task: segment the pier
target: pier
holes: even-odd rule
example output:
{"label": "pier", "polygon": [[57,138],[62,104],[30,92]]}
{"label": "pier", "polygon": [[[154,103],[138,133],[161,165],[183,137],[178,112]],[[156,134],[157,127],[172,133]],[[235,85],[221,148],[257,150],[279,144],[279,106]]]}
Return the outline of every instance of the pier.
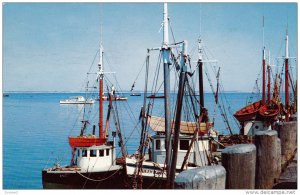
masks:
{"label": "pier", "polygon": [[[226,170],[219,174],[212,175],[215,181],[215,185],[208,181],[204,188],[205,189],[286,189],[297,189],[297,117],[294,115],[289,122],[280,122],[275,124],[274,130],[264,130],[258,131],[255,135],[255,144],[238,144],[226,147],[222,152],[222,165],[213,166],[215,169]],[[204,179],[199,179],[199,175],[203,176],[203,169],[197,169],[195,170],[188,170],[181,173],[176,177],[176,189],[200,189],[199,186],[203,186]],[[206,172],[211,169],[205,168]],[[225,174],[226,176],[224,181]]]}

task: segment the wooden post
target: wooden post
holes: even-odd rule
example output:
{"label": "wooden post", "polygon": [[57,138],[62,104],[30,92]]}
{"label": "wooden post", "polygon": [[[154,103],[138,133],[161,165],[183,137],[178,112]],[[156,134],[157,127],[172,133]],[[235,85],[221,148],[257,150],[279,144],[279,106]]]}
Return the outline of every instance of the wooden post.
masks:
{"label": "wooden post", "polygon": [[290,121],[297,121],[297,114],[292,114],[290,117]]}
{"label": "wooden post", "polygon": [[257,151],[256,161],[255,188],[256,189],[272,189],[276,172],[277,167],[276,164],[276,160],[277,154],[276,156],[277,136],[277,132],[273,130],[269,131],[257,131],[255,135],[255,143]]}
{"label": "wooden post", "polygon": [[275,163],[276,167],[275,178],[274,177],[275,181],[275,182],[279,179],[281,172],[281,141],[278,137],[277,139],[276,146],[276,158]]}
{"label": "wooden post", "polygon": [[256,154],[256,149],[255,145],[251,144],[237,144],[239,145],[230,146],[226,148],[222,151],[222,164],[226,170],[226,189],[254,189],[255,185],[255,176]]}
{"label": "wooden post", "polygon": [[175,189],[191,189],[212,190],[225,190],[226,171],[224,167],[220,165],[215,165],[217,166],[205,166],[198,168],[183,171],[178,175],[177,176],[175,182]]}
{"label": "wooden post", "polygon": [[281,141],[281,163],[283,168],[289,160],[292,159],[292,158],[297,147],[297,121],[290,121],[288,122],[284,122],[276,123],[275,125],[275,129],[277,130],[279,137]]}

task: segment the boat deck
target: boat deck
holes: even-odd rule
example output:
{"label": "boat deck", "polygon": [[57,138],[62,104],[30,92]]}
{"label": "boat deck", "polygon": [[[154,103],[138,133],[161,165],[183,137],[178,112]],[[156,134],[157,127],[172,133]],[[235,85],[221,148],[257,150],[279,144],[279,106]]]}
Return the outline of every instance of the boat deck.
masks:
{"label": "boat deck", "polygon": [[75,166],[71,167],[65,166],[67,167],[53,167],[46,170],[48,172],[77,172],[79,171],[80,173],[81,169],[82,168]]}

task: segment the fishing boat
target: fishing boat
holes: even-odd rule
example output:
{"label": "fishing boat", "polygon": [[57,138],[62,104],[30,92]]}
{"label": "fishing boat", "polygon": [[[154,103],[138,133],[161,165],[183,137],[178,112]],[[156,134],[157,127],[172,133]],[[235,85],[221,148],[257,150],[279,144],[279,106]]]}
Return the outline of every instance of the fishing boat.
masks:
{"label": "fishing boat", "polygon": [[141,96],[141,93],[137,92],[133,92],[129,95],[132,96]]}
{"label": "fishing boat", "polygon": [[157,95],[153,94],[148,96],[147,97],[147,98],[152,99],[156,99],[159,98],[157,99],[165,98],[165,96],[163,95]]}
{"label": "fishing boat", "polygon": [[[124,96],[115,95],[117,96],[113,96],[112,99],[114,101],[124,101],[128,100],[128,98]],[[109,99],[109,97],[108,96],[104,96],[101,98],[105,101],[108,101]]]}
{"label": "fishing boat", "polygon": [[248,105],[235,113],[234,116],[237,120],[241,123],[248,121],[252,121],[256,119],[258,112],[260,109],[260,108],[264,106],[266,104],[262,101],[264,100],[260,100],[256,102],[249,105]]}
{"label": "fishing boat", "polygon": [[[101,40],[100,49],[100,61],[98,65],[97,80],[99,83],[99,94],[100,98],[99,105],[99,115],[98,122],[99,134],[96,136],[96,125],[92,125],[92,134],[87,134],[88,126],[91,126],[89,120],[84,119],[83,118],[79,136],[71,136],[68,138],[72,153],[72,156],[70,164],[66,166],[62,166],[57,163],[52,167],[42,170],[42,178],[43,188],[50,189],[48,188],[57,189],[65,188],[69,189],[73,188],[78,189],[111,189],[121,188],[125,187],[120,178],[123,178],[123,166],[117,163],[116,148],[116,133],[119,137],[119,142],[122,146],[121,132],[117,125],[117,121],[115,121],[117,132],[112,132],[112,139],[109,139],[109,132],[108,128],[110,112],[112,112],[115,119],[115,112],[112,100],[114,98],[109,93],[109,107],[107,120],[104,130],[103,119],[103,101],[102,97],[103,93],[103,82],[104,78],[103,63],[103,56],[102,42]],[[121,153],[125,155],[124,148]]]}
{"label": "fishing boat", "polygon": [[95,102],[95,100],[93,99],[86,99],[82,96],[76,96],[72,97],[68,98],[70,99],[60,100],[60,104],[94,104]]}
{"label": "fishing boat", "polygon": [[[202,88],[200,97],[201,101],[195,100],[196,96],[192,96],[195,92],[191,88],[187,89],[186,86],[189,81],[189,74],[188,67],[187,41],[173,44],[181,45],[182,49],[178,57],[170,59],[172,51],[168,41],[168,17],[167,4],[164,2],[163,25],[163,33],[164,37],[162,47],[155,49],[148,49],[146,64],[146,74],[145,79],[148,79],[149,60],[151,51],[157,51],[161,52],[162,59],[164,70],[164,93],[163,95],[165,116],[158,116],[151,113],[154,99],[150,99],[147,105],[147,82],[145,82],[144,101],[140,116],[142,129],[141,134],[139,147],[136,153],[132,155],[128,155],[125,160],[127,176],[131,182],[131,187],[135,189],[153,189],[174,188],[175,178],[181,171],[212,164],[212,143],[217,136],[217,131],[213,128],[213,123],[209,121],[208,112],[204,107],[203,94],[203,80],[199,81]],[[170,78],[167,76],[170,70],[168,65],[173,65],[178,68],[179,80],[175,115],[175,119],[171,119],[170,93]],[[189,112],[194,120],[182,120],[183,114],[182,109],[185,102],[184,97],[187,101],[196,102],[201,102],[201,105],[197,104],[198,107]],[[199,59],[197,66],[202,66],[202,61]],[[175,60],[180,58],[180,63]],[[149,133],[150,129],[154,134]]]}
{"label": "fishing boat", "polygon": [[261,120],[266,121],[272,122],[276,121],[280,111],[280,107],[277,102],[276,103],[273,99],[266,104],[260,108],[258,113]]}
{"label": "fishing boat", "polygon": [[[238,111],[234,114],[235,118],[240,122],[241,126],[241,134],[246,135],[254,135],[256,131],[267,130],[271,130],[275,122],[279,121],[289,121],[290,114],[294,112],[290,105],[289,90],[290,82],[293,89],[294,94],[296,90],[295,89],[290,77],[289,68],[289,62],[288,39],[288,34],[286,31],[285,45],[285,49],[284,66],[282,70],[282,75],[284,69],[285,84],[285,106],[283,106],[279,93],[280,86],[278,86],[278,82],[279,74],[276,74],[274,84],[273,95],[271,95],[271,72],[270,51],[269,54],[269,63],[266,71],[266,61],[265,48],[263,45],[262,78],[262,95],[261,99],[256,102],[245,107]],[[266,72],[268,76],[267,91],[267,96],[266,93]],[[294,102],[296,101],[297,97],[294,95]],[[264,25],[263,28],[264,31]]]}

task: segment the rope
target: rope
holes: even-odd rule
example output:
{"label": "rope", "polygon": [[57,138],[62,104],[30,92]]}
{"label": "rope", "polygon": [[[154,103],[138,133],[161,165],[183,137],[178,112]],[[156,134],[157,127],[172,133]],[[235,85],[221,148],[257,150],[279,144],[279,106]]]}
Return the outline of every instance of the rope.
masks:
{"label": "rope", "polygon": [[132,90],[134,87],[134,85],[140,74],[144,67],[146,63],[146,60],[145,60],[139,72],[138,73],[138,74],[135,79],[133,83],[133,85]]}
{"label": "rope", "polygon": [[[111,175],[103,179],[98,180],[90,178],[84,175],[77,171],[75,172],[77,173],[81,176],[88,180],[96,182],[101,182],[106,180],[110,178],[117,173],[120,169],[121,168],[118,169]],[[91,172],[90,173],[91,175]]]}

